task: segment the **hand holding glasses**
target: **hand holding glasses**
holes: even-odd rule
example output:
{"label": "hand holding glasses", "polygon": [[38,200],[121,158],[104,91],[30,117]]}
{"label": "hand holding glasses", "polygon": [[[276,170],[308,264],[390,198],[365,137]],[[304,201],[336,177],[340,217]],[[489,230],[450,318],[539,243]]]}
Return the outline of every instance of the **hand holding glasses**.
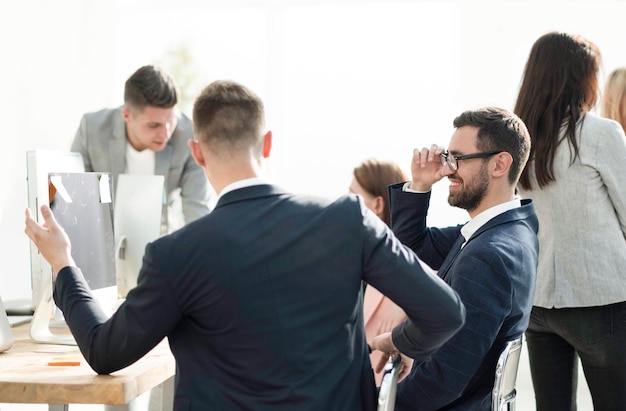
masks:
{"label": "hand holding glasses", "polygon": [[[458,162],[462,160],[467,160],[477,158],[487,158],[505,151],[497,150],[474,153],[463,155],[454,155],[440,146],[433,144],[430,148],[414,149],[413,158],[411,165],[411,173],[412,179],[409,188],[419,192],[425,192],[430,190],[433,184],[442,178],[456,172],[459,167]],[[437,162],[437,156],[439,156],[439,162]]]}

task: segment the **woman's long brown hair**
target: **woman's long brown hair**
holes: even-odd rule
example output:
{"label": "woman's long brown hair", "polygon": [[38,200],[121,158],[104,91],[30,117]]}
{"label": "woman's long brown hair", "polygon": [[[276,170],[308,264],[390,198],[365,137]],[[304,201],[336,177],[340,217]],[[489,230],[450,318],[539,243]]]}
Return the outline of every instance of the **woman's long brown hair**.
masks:
{"label": "woman's long brown hair", "polygon": [[554,181],[554,158],[557,148],[561,141],[561,128],[565,127],[565,137],[573,150],[572,162],[579,156],[579,148],[576,139],[576,129],[578,121],[596,104],[599,94],[598,75],[601,62],[600,51],[596,45],[580,36],[576,36],[565,33],[550,32],[537,39],[532,48],[526,65],[514,111],[525,123],[531,136],[531,145],[530,158],[520,177],[520,185],[527,190],[531,190],[532,186],[529,174],[529,167],[533,167],[538,185],[542,188]]}

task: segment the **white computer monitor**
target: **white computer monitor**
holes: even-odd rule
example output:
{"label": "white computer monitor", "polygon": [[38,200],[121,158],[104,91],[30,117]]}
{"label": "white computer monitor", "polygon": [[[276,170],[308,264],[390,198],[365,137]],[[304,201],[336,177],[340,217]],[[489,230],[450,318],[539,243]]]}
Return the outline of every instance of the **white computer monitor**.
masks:
{"label": "white computer monitor", "polygon": [[[40,210],[40,205],[49,205],[48,177],[50,172],[85,172],[83,160],[81,153],[58,150],[29,150],[26,158],[27,170],[27,184],[28,206],[37,221],[42,222]],[[30,242],[31,285],[33,310],[36,309],[42,297],[43,291],[51,275],[51,269],[48,263],[43,259],[34,243]]]}
{"label": "white computer monitor", "polygon": [[116,267],[118,294],[118,298],[125,298],[128,292],[136,286],[138,273],[142,265],[143,257],[146,245],[159,237],[161,230],[161,218],[164,201],[164,175],[146,175],[120,174],[116,182],[114,201],[114,222],[116,242]]}
{"label": "white computer monitor", "polygon": [[[49,173],[48,180],[49,205],[58,223],[65,231],[72,243],[72,256],[76,263],[80,267],[89,287],[106,314],[112,314],[117,302],[117,292],[115,266],[115,243],[113,221],[113,212],[112,181],[110,173],[96,172],[84,173]],[[50,321],[54,319],[54,304],[52,300],[52,283],[50,279],[52,271],[44,281],[42,295],[32,320],[30,332],[31,338],[36,342],[60,344],[74,344],[73,339],[53,334],[49,329]]]}
{"label": "white computer monitor", "polygon": [[63,227],[72,244],[72,256],[77,265],[81,270],[91,291],[98,300],[105,311],[111,313],[116,304],[117,296],[116,286],[114,218],[112,176],[107,172],[91,172],[87,173],[49,173],[50,207],[59,225]]}

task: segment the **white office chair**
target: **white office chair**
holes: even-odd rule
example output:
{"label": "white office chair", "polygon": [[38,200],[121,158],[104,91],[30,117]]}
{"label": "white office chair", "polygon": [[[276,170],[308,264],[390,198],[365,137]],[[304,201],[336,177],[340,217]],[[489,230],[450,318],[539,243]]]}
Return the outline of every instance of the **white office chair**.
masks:
{"label": "white office chair", "polygon": [[492,393],[492,411],[515,411],[515,407],[516,391],[515,387],[522,346],[522,335],[518,338],[507,342],[501,353],[496,366],[494,386]]}
{"label": "white office chair", "polygon": [[391,356],[385,367],[384,372],[379,391],[377,411],[393,411],[395,407],[396,391],[399,372],[399,368],[401,364],[401,359],[400,355]]}

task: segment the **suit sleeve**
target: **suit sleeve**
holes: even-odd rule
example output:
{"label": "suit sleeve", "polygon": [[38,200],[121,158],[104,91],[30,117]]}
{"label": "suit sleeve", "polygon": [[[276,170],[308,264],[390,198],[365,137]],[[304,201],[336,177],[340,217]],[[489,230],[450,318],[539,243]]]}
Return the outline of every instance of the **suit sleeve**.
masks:
{"label": "suit sleeve", "polygon": [[125,301],[110,319],[106,316],[93,296],[80,270],[75,267],[66,267],[59,272],[55,283],[54,298],[56,305],[60,308],[71,331],[83,355],[93,370],[99,374],[109,374],[130,365],[142,357],[153,348],[173,329],[180,319],[181,313],[173,292],[174,287],[151,265],[152,248],[150,244],[146,249],[143,266],[139,275],[137,287],[130,291]]}
{"label": "suit sleeve", "polygon": [[407,313],[408,320],[394,328],[392,335],[393,342],[402,353],[419,360],[424,359],[451,337],[463,324],[465,312],[459,296],[431,271],[425,271],[415,254],[398,240],[387,226],[361,204],[363,214],[364,242],[363,276],[366,281],[392,300]]}
{"label": "suit sleeve", "polygon": [[88,116],[84,115],[81,120],[80,124],[78,128],[71,146],[70,151],[80,153],[82,157],[84,163],[85,171],[90,172],[94,171],[90,156],[89,155],[87,138],[88,134],[88,122],[87,117]]}
{"label": "suit sleeve", "polygon": [[594,159],[594,164],[601,176],[602,182],[606,188],[608,194],[620,224],[622,233],[626,238],[626,193],[623,188],[623,183],[626,178],[626,168],[623,167],[623,160],[626,155],[626,139],[622,127],[614,122],[610,122],[611,127],[604,129],[600,136],[600,140],[595,146],[597,150],[597,154]]}
{"label": "suit sleeve", "polygon": [[410,248],[425,262],[434,269],[439,269],[460,234],[461,225],[443,228],[427,228],[427,214],[431,193],[418,193],[406,192],[402,190],[403,182],[389,186],[391,222],[392,230],[399,240]]}
{"label": "suit sleeve", "polygon": [[398,404],[409,405],[419,403],[419,410],[435,410],[453,402],[475,383],[474,379],[492,375],[493,369],[481,371],[482,366],[495,363],[494,359],[487,357],[495,351],[491,350],[497,335],[510,311],[512,303],[512,286],[507,273],[511,266],[511,262],[505,263],[498,252],[494,251],[495,245],[459,255],[455,263],[455,274],[449,276],[452,288],[458,291],[467,311],[465,325],[450,340],[423,362],[415,364],[409,376],[398,385],[397,396]]}

